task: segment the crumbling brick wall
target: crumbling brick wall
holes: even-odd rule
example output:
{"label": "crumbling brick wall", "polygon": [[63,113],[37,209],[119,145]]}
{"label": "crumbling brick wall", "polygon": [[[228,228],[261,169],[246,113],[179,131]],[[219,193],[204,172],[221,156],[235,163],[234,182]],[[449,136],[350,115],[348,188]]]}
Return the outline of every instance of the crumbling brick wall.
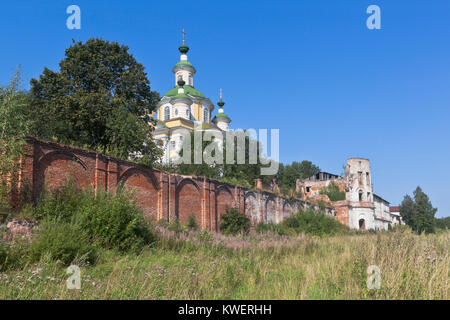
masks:
{"label": "crumbling brick wall", "polygon": [[[288,200],[275,194],[261,190],[252,190],[239,186],[221,182],[203,177],[182,176],[161,171],[152,168],[98,153],[55,143],[43,142],[31,137],[26,139],[28,146],[24,155],[20,160],[22,165],[19,175],[19,193],[30,190],[32,198],[36,203],[43,190],[56,188],[63,185],[70,179],[80,188],[91,188],[95,191],[102,190],[114,192],[121,188],[131,188],[135,193],[137,203],[143,210],[146,216],[159,220],[163,219],[169,222],[179,219],[183,223],[187,222],[190,215],[194,215],[198,225],[203,229],[218,231],[221,217],[229,207],[236,207],[240,213],[248,216],[254,224],[262,221],[267,222],[279,222],[286,217],[302,208],[316,206],[301,200]],[[335,211],[331,208],[326,208],[327,214],[335,216]]]}

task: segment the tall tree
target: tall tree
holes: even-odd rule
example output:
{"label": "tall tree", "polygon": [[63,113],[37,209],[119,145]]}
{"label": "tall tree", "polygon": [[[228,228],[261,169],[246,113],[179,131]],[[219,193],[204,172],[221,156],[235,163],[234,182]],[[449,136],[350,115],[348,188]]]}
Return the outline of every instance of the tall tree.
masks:
{"label": "tall tree", "polygon": [[294,161],[291,165],[287,165],[283,166],[283,168],[280,172],[280,183],[283,189],[295,189],[297,179],[304,179],[312,176],[316,174],[320,171],[320,168],[312,163],[311,161],[304,160],[301,162]]}
{"label": "tall tree", "polygon": [[29,114],[29,106],[30,100],[28,95],[20,87],[21,80],[19,69],[8,86],[0,89],[0,205],[6,205],[8,191],[13,187],[15,182],[11,177],[17,177],[16,172],[18,165],[17,160],[23,152],[24,137],[30,132],[32,124]]}
{"label": "tall tree", "polygon": [[[217,142],[212,142],[202,139],[202,150],[203,155],[212,151],[211,154],[214,158],[217,149],[221,153],[222,163],[217,163],[209,164],[204,161],[200,164],[195,164],[194,161],[195,146],[194,142],[195,138],[195,132],[190,132],[190,139],[185,139],[184,143],[191,142],[191,164],[182,163],[175,168],[178,173],[201,176],[206,176],[210,178],[223,180],[232,183],[240,184],[247,187],[252,187],[254,184],[254,180],[261,177],[261,168],[267,166],[262,164],[258,157],[256,164],[250,164],[250,146],[251,140],[247,135],[242,144],[238,143],[238,135],[233,135],[234,142],[233,149],[230,153],[233,153],[235,162],[234,164],[227,164],[227,144],[225,138],[222,143]],[[238,153],[244,154],[245,164],[237,164]],[[256,150],[259,150],[259,143],[256,141],[252,141],[256,147]],[[179,151],[180,157],[183,157],[184,148]],[[217,148],[212,148],[214,144]]]}
{"label": "tall tree", "polygon": [[433,207],[429,198],[422,190],[420,187],[417,187],[415,191],[414,190],[415,205],[413,217],[413,222],[415,229],[418,233],[426,232],[424,233],[434,233],[435,229],[435,214],[437,211],[437,209]]}
{"label": "tall tree", "polygon": [[403,200],[400,206],[400,213],[403,220],[407,225],[412,226],[413,222],[412,218],[414,213],[415,203],[413,199],[409,195],[405,195]]}
{"label": "tall tree", "polygon": [[408,195],[405,196],[400,207],[400,213],[405,223],[411,227],[415,232],[420,233],[424,232],[427,233],[433,233],[435,230],[435,214],[437,211],[437,209],[433,207],[429,198],[422,190],[419,186],[414,192],[414,200]]}
{"label": "tall tree", "polygon": [[150,90],[150,83],[142,65],[128,52],[129,47],[99,39],[90,39],[85,43],[77,42],[65,51],[65,58],[59,63],[60,71],[56,72],[45,68],[39,80],[31,79],[31,93],[34,105],[34,115],[36,120],[35,134],[40,137],[91,148],[120,157],[130,157],[149,164],[153,163],[160,154],[151,137],[152,127],[148,124],[153,122],[150,114],[155,110],[159,95]]}

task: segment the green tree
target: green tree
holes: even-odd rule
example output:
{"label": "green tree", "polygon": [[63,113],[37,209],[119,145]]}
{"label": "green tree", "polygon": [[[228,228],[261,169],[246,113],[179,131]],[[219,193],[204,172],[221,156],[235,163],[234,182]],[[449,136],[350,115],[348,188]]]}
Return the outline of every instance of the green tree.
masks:
{"label": "green tree", "polygon": [[77,42],[65,51],[65,58],[59,63],[60,71],[56,72],[45,68],[39,80],[31,79],[34,117],[37,121],[34,130],[36,136],[46,139],[51,139],[93,149],[116,156],[151,164],[161,155],[151,138],[152,127],[148,124],[154,123],[150,115],[154,110],[159,97],[158,93],[150,91],[150,83],[142,65],[128,52],[129,47],[99,39],[90,39],[85,43]]}
{"label": "green tree", "polygon": [[286,190],[291,189],[296,189],[296,183],[297,179],[304,179],[312,176],[316,174],[320,171],[320,168],[312,163],[311,161],[304,160],[301,162],[294,161],[291,165],[285,165],[280,171],[280,177],[279,182],[282,188]]}
{"label": "green tree", "polygon": [[419,233],[423,232],[428,233],[434,233],[435,229],[435,220],[434,216],[437,211],[437,209],[433,207],[429,198],[422,190],[420,187],[417,187],[414,193],[415,204],[414,213],[412,218],[415,229]]}
{"label": "green tree", "polygon": [[339,188],[337,184],[333,181],[325,188],[321,189],[319,193],[323,195],[327,195],[330,200],[333,201],[337,201],[344,200],[346,199],[346,195],[345,192],[339,190]]}
{"label": "green tree", "polygon": [[400,206],[400,213],[403,220],[407,225],[412,226],[413,223],[412,218],[414,213],[415,203],[413,199],[409,195],[405,195],[405,196]]}
{"label": "green tree", "polygon": [[407,225],[411,226],[412,229],[419,234],[423,232],[428,233],[434,233],[435,229],[435,214],[437,211],[437,209],[433,207],[429,198],[422,190],[419,186],[414,192],[414,200],[408,195],[405,196],[403,201],[400,207],[400,213],[403,219]]}
{"label": "green tree", "polygon": [[446,217],[444,218],[436,218],[435,223],[436,227],[440,229],[450,229],[450,217]]}
{"label": "green tree", "polygon": [[[222,148],[220,148],[218,142],[214,142],[202,140],[202,151],[204,155],[207,150],[206,148],[211,148],[212,144],[214,144],[218,147],[212,151],[211,156],[216,156],[216,150],[221,153],[222,163],[217,163],[209,164],[204,161],[200,164],[194,164],[195,143],[194,145],[195,132],[190,132],[190,139],[184,139],[185,144],[190,142],[191,158],[191,164],[182,163],[176,167],[175,171],[181,174],[189,175],[204,176],[214,179],[218,179],[232,183],[239,184],[248,187],[253,186],[254,180],[261,177],[261,168],[264,166],[258,158],[256,164],[250,164],[250,147],[251,139],[247,136],[245,139],[243,144],[239,144],[237,136],[233,136],[234,142],[234,147],[233,151],[235,163],[231,164],[226,164],[227,146],[225,139],[222,144]],[[237,164],[237,156],[240,151],[242,151],[245,157],[245,164]],[[184,148],[179,152],[180,157],[183,157]],[[258,148],[258,142],[253,141]],[[245,150],[240,150],[242,148]]]}
{"label": "green tree", "polygon": [[250,220],[247,216],[239,214],[238,210],[235,208],[228,208],[226,213],[221,216],[220,231],[224,234],[234,234],[243,233],[245,234],[249,232],[251,224]]}
{"label": "green tree", "polygon": [[20,89],[21,78],[19,69],[17,71],[10,83],[7,87],[0,88],[0,205],[6,205],[8,191],[13,187],[16,181],[10,177],[16,177],[16,172],[18,168],[18,164],[17,160],[23,152],[24,138],[30,132],[32,125],[30,118],[29,111],[30,99],[26,92]]}

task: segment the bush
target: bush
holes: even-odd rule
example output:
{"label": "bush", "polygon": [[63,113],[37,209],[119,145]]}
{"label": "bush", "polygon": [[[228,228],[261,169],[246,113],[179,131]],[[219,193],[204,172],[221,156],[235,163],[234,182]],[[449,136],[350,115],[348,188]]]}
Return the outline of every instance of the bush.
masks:
{"label": "bush", "polygon": [[320,190],[319,194],[326,195],[327,195],[331,202],[332,201],[337,201],[344,200],[346,199],[346,195],[345,192],[341,192],[335,182],[331,182],[327,187]]}
{"label": "bush", "polygon": [[55,192],[48,194],[40,200],[35,213],[36,218],[41,219],[74,224],[76,228],[85,232],[92,243],[97,243],[106,248],[116,248],[122,251],[141,249],[140,248],[151,243],[156,239],[149,223],[145,221],[142,210],[131,199],[131,195],[124,192],[119,192],[115,195],[105,192],[100,192],[96,194],[92,191],[80,191],[75,188],[73,184],[70,183]]}
{"label": "bush", "polygon": [[187,228],[190,230],[197,230],[198,228],[198,226],[194,215],[193,214],[189,216],[188,225],[187,223]]}
{"label": "bush", "polygon": [[68,266],[76,259],[79,261],[94,263],[97,256],[97,247],[90,242],[88,233],[78,225],[71,223],[63,222],[56,220],[44,220],[40,225],[38,233],[36,237],[32,242],[29,249],[29,262],[38,262],[44,255],[53,260],[62,262],[62,264]]}
{"label": "bush", "polygon": [[122,193],[114,195],[104,192],[99,194],[94,198],[92,194],[87,194],[88,201],[84,201],[78,209],[73,221],[90,235],[91,239],[105,247],[110,248],[116,248],[122,251],[141,249],[145,245],[152,243],[155,239],[154,235],[151,231],[151,225],[144,220],[143,213],[137,205],[129,200],[129,195]]}
{"label": "bush", "polygon": [[301,211],[300,212],[286,219],[283,224],[286,228],[294,230],[297,233],[303,233],[315,235],[319,236],[328,235],[344,234],[349,232],[349,228],[338,221],[332,217],[328,216],[322,211],[315,211],[311,209],[307,210]]}
{"label": "bush", "polygon": [[276,224],[271,222],[266,224],[266,223],[261,222],[259,223],[258,224],[256,230],[259,233],[264,233],[271,232],[280,235],[288,235],[288,234],[285,228],[282,224]]}
{"label": "bush", "polygon": [[248,233],[250,228],[250,219],[246,216],[239,214],[236,208],[227,209],[226,213],[222,215],[221,220],[220,227],[220,231],[224,234],[229,234]]}
{"label": "bush", "polygon": [[53,191],[44,191],[34,212],[34,216],[37,220],[54,219],[69,222],[77,213],[77,211],[84,201],[92,202],[86,192],[82,192],[76,188],[74,181],[68,181],[64,186]]}

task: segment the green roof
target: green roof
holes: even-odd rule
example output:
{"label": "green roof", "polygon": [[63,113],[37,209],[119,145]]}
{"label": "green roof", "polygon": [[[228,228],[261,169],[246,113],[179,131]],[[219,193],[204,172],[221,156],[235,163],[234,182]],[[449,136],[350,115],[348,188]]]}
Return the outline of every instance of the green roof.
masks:
{"label": "green roof", "polygon": [[191,101],[192,101],[186,93],[177,93],[177,94],[171,97],[172,98],[185,98],[190,100]]}
{"label": "green roof", "polygon": [[[205,96],[199,91],[195,89],[191,86],[186,85],[182,88],[184,88],[185,94],[200,98],[205,98]],[[176,87],[167,92],[164,96],[170,97],[174,97],[178,95],[178,89],[181,87],[177,86]]]}
{"label": "green roof", "polygon": [[220,119],[225,119],[229,121],[231,121],[231,119],[224,113],[219,113],[213,118]]}
{"label": "green roof", "polygon": [[193,67],[193,65],[188,61],[183,60],[179,61],[176,65],[176,66],[183,65],[187,65]]}

